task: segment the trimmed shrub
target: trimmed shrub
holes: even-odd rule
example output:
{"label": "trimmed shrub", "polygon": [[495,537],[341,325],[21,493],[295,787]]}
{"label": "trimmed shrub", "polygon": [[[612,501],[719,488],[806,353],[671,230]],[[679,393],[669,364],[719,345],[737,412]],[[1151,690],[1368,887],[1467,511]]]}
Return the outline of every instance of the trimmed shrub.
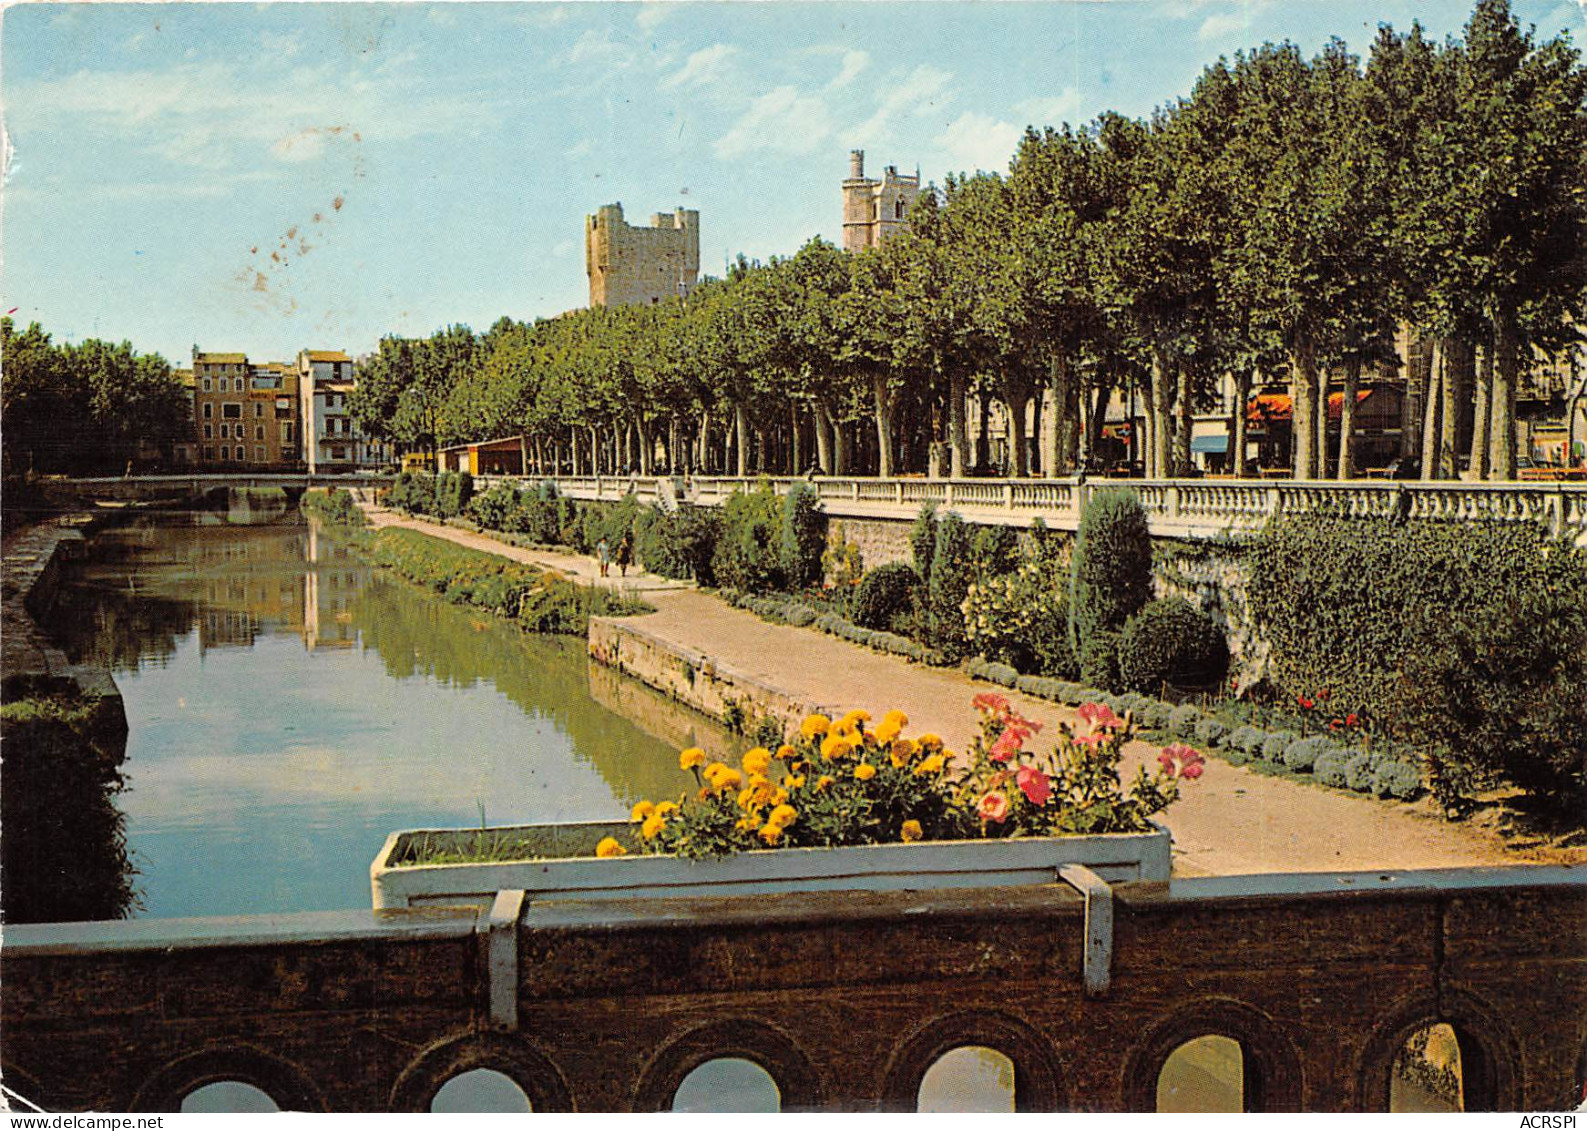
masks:
{"label": "trimmed shrub", "polygon": [[987,578],[1012,572],[1017,564],[1018,535],[1013,528],[1000,525],[978,527],[972,541],[971,556],[978,577]]}
{"label": "trimmed shrub", "polygon": [[300,508],[315,515],[332,524],[356,527],[367,526],[367,520],[349,492],[341,488],[335,488],[328,491],[318,490],[308,491],[301,497]]}
{"label": "trimmed shrub", "polygon": [[410,514],[431,514],[435,512],[436,500],[436,477],[422,472],[402,471],[385,498],[389,506],[405,511]]}
{"label": "trimmed shrub", "polygon": [[1075,547],[1075,606],[1072,612],[1082,647],[1087,639],[1102,631],[1122,629],[1129,617],[1143,607],[1151,597],[1152,548],[1146,517],[1137,495],[1131,490],[1105,489],[1094,492],[1083,511]]}
{"label": "trimmed shrub", "polygon": [[1141,727],[1151,730],[1163,730],[1168,726],[1171,710],[1167,704],[1154,700],[1147,700],[1137,712],[1137,722]]}
{"label": "trimmed shrub", "polygon": [[889,563],[865,573],[856,591],[851,608],[852,619],[863,626],[880,629],[891,629],[897,619],[911,615],[920,585],[920,578],[913,567],[905,563]]}
{"label": "trimmed shrub", "polygon": [[909,536],[914,567],[924,588],[929,586],[931,568],[935,553],[937,530],[936,512],[938,504],[933,500],[927,500],[923,504],[911,527]]}
{"label": "trimmed shrub", "polygon": [[1348,783],[1347,776],[1347,752],[1339,750],[1328,750],[1317,756],[1312,768],[1315,779],[1323,784],[1337,788],[1346,788]]}
{"label": "trimmed shrub", "polygon": [[1211,618],[1182,598],[1174,597],[1150,601],[1126,623],[1122,637],[1119,665],[1123,686],[1153,693],[1165,685],[1180,687],[1207,687],[1221,682],[1226,674],[1230,654],[1223,633]]}
{"label": "trimmed shrub", "polygon": [[1290,769],[1298,771],[1311,771],[1319,755],[1331,749],[1338,750],[1325,736],[1316,735],[1291,742],[1285,749],[1283,756],[1283,764]]}
{"label": "trimmed shrub", "polygon": [[953,659],[962,655],[966,645],[962,608],[973,574],[970,550],[970,530],[954,512],[947,512],[938,519],[934,551],[927,589],[927,625],[930,642]]}
{"label": "trimmed shrub", "polygon": [[1203,746],[1216,747],[1223,745],[1229,731],[1227,725],[1217,719],[1205,717],[1197,721],[1194,732],[1197,743]]}
{"label": "trimmed shrub", "polygon": [[1007,688],[1015,688],[1020,674],[1012,666],[1002,663],[994,662],[986,665],[986,678]]}
{"label": "trimmed shrub", "polygon": [[1254,726],[1244,725],[1233,730],[1227,741],[1227,745],[1249,755],[1255,756],[1259,755],[1261,746],[1267,735],[1262,729]]}
{"label": "trimmed shrub", "polygon": [[782,520],[781,503],[768,484],[749,492],[737,491],[721,507],[721,527],[712,560],[712,572],[719,583],[757,593],[786,587],[781,564],[781,542]]}
{"label": "trimmed shrub", "polygon": [[1120,677],[1119,672],[1121,633],[1104,630],[1094,632],[1082,640],[1079,658],[1079,677],[1088,684],[1110,691],[1119,686]]}
{"label": "trimmed shrub", "polygon": [[1264,761],[1275,764],[1283,764],[1285,753],[1290,744],[1298,740],[1299,736],[1292,732],[1275,732],[1269,734],[1263,742],[1261,748],[1261,756]]}
{"label": "trimmed shrub", "polygon": [[822,572],[821,560],[826,541],[826,522],[816,488],[804,482],[795,482],[789,488],[782,501],[780,559],[786,585],[793,589],[801,589],[820,579]]}
{"label": "trimmed shrub", "polygon": [[506,531],[508,515],[519,509],[518,491],[509,483],[499,483],[481,495],[476,496],[469,502],[465,514],[484,529]]}
{"label": "trimmed shrub", "polygon": [[1379,797],[1391,797],[1402,800],[1411,800],[1420,793],[1422,785],[1420,774],[1416,767],[1403,761],[1392,760],[1383,762],[1373,773],[1372,792]]}
{"label": "trimmed shrub", "polygon": [[1371,792],[1375,766],[1381,760],[1366,751],[1362,751],[1351,756],[1345,762],[1345,784],[1347,788],[1360,792]]}
{"label": "trimmed shrub", "polygon": [[451,518],[461,516],[473,496],[473,480],[470,472],[442,472],[436,477],[435,492],[435,515],[444,518]]}
{"label": "trimmed shrub", "polygon": [[1202,712],[1192,704],[1181,704],[1171,710],[1167,722],[1167,728],[1174,737],[1189,740],[1194,738],[1195,728],[1202,717]]}

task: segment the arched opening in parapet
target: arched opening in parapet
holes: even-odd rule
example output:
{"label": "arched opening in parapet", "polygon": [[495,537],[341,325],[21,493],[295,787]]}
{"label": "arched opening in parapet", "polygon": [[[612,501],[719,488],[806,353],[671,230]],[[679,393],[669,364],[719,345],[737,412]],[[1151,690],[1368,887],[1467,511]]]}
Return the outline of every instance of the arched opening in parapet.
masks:
{"label": "arched opening in parapet", "polygon": [[1155,1111],[1162,1113],[1239,1113],[1247,1110],[1245,1052],[1240,1042],[1227,1036],[1208,1034],[1193,1038],[1177,1046],[1164,1062],[1157,1079]]}
{"label": "arched opening in parapet", "polygon": [[715,1058],[697,1066],[680,1083],[674,1095],[671,1110],[675,1112],[710,1113],[775,1113],[781,1110],[781,1094],[775,1079],[760,1065],[745,1058]]}
{"label": "arched opening in parapet", "polygon": [[1465,1110],[1465,1091],[1461,1042],[1454,1028],[1445,1022],[1422,1026],[1412,1032],[1397,1052],[1389,1077],[1389,1112],[1426,1113],[1461,1112]]}
{"label": "arched opening in parapet", "polygon": [[521,1113],[533,1111],[532,1104],[522,1087],[508,1075],[489,1068],[476,1068],[451,1077],[439,1088],[430,1104],[431,1113]]}
{"label": "arched opening in parapet", "polygon": [[266,1113],[280,1111],[279,1106],[269,1094],[254,1085],[234,1080],[225,1080],[206,1084],[189,1092],[182,1099],[179,1110],[183,1113]]}
{"label": "arched opening in parapet", "polygon": [[983,1046],[962,1046],[949,1050],[932,1063],[921,1079],[915,1110],[925,1113],[1013,1113],[1016,1109],[1016,1070],[1013,1061],[1002,1052]]}

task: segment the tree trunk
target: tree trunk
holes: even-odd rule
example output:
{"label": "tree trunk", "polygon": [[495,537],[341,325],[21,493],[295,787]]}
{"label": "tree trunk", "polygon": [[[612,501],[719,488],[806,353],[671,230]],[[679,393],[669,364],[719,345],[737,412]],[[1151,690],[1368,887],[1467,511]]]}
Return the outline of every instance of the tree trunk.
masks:
{"label": "tree trunk", "polygon": [[1009,432],[1011,452],[1010,468],[1012,477],[1025,478],[1029,472],[1028,459],[1026,411],[1030,397],[1021,391],[1005,390],[1004,400],[1009,412]]}
{"label": "tree trunk", "polygon": [[1466,376],[1470,372],[1472,360],[1472,347],[1466,342],[1451,338],[1444,343],[1446,352],[1441,394],[1438,479],[1451,480],[1460,479],[1458,452],[1459,429],[1462,406],[1470,394]]}
{"label": "tree trunk", "polygon": [[950,461],[950,475],[954,478],[961,478],[965,476],[969,462],[969,446],[966,417],[967,382],[962,374],[956,373],[949,378],[948,411],[951,454]]}
{"label": "tree trunk", "polygon": [[1176,377],[1173,423],[1173,437],[1172,476],[1187,476],[1192,469],[1191,458],[1192,408],[1191,404],[1192,366],[1187,361],[1179,365]]}
{"label": "tree trunk", "polygon": [[1251,393],[1252,375],[1249,369],[1242,368],[1235,376],[1235,401],[1231,432],[1229,459],[1231,472],[1238,477],[1244,477],[1246,468],[1245,454],[1248,432],[1248,409]]}
{"label": "tree trunk", "polygon": [[1092,448],[1086,433],[1082,406],[1089,404],[1090,391],[1079,376],[1071,374],[1068,384],[1067,402],[1060,409],[1064,432],[1063,456],[1065,465],[1071,473],[1082,466]]}
{"label": "tree trunk", "polygon": [[1048,391],[1043,403],[1043,471],[1046,477],[1053,478],[1070,474],[1070,439],[1073,429],[1069,416],[1071,376],[1066,356],[1056,352],[1050,360]]}
{"label": "tree trunk", "polygon": [[639,468],[641,476],[650,477],[653,472],[653,438],[648,423],[641,418],[635,421],[639,444]]}
{"label": "tree trunk", "polygon": [[1316,465],[1316,479],[1327,479],[1329,470],[1327,440],[1327,429],[1329,418],[1329,369],[1327,365],[1318,366],[1317,379],[1316,406],[1314,416]]}
{"label": "tree trunk", "polygon": [[1149,479],[1156,478],[1156,451],[1154,399],[1155,379],[1149,379],[1142,385],[1142,417],[1144,434],[1141,438],[1142,461],[1145,477]]}
{"label": "tree trunk", "polygon": [[893,399],[886,374],[874,373],[871,378],[878,452],[878,476],[885,478],[894,476],[893,435]]}
{"label": "tree trunk", "polygon": [[675,413],[669,419],[667,450],[667,470],[669,475],[675,476],[680,473],[681,439],[681,428],[679,419]]}
{"label": "tree trunk", "polygon": [[817,449],[817,459],[822,475],[834,475],[832,424],[830,410],[824,401],[817,401],[815,405],[815,433]]}
{"label": "tree trunk", "polygon": [[800,413],[797,406],[790,406],[790,431],[791,441],[790,474],[796,476],[802,474],[803,450]]}
{"label": "tree trunk", "polygon": [[1434,341],[1434,350],[1429,367],[1429,375],[1422,422],[1421,479],[1425,481],[1437,480],[1441,461],[1439,449],[1440,433],[1440,415],[1443,403],[1442,389],[1447,361],[1447,340],[1440,338]]}
{"label": "tree trunk", "polygon": [[735,402],[734,407],[735,433],[735,475],[743,479],[749,475],[749,450],[750,430],[746,407],[740,402]]}
{"label": "tree trunk", "polygon": [[1171,431],[1169,425],[1169,410],[1171,395],[1172,363],[1161,346],[1153,345],[1151,353],[1151,391],[1148,399],[1149,435],[1149,458],[1147,470],[1147,478],[1164,478],[1172,475],[1171,452]]}
{"label": "tree trunk", "polygon": [[1490,445],[1489,466],[1492,479],[1500,481],[1510,481],[1516,478],[1516,448],[1515,419],[1519,350],[1519,333],[1515,310],[1503,305],[1495,315],[1494,332],[1494,350],[1495,356],[1490,397]]}
{"label": "tree trunk", "polygon": [[1493,341],[1491,337],[1482,345],[1481,358],[1476,376],[1475,403],[1469,453],[1470,478],[1474,481],[1485,481],[1489,475],[1490,438],[1491,434],[1491,400],[1494,356]]}
{"label": "tree trunk", "polygon": [[839,421],[835,423],[833,431],[835,447],[836,474],[843,476],[852,474],[853,454],[853,438],[849,429],[844,422]]}
{"label": "tree trunk", "polygon": [[1297,480],[1316,479],[1318,465],[1315,428],[1317,376],[1315,351],[1309,330],[1303,327],[1297,330],[1290,351],[1292,372],[1292,418],[1293,474]]}
{"label": "tree trunk", "polygon": [[1355,354],[1346,360],[1340,423],[1337,479],[1343,481],[1354,478],[1355,472],[1354,447],[1354,421],[1362,364],[1361,355]]}
{"label": "tree trunk", "polygon": [[1094,397],[1086,404],[1086,417],[1082,431],[1084,438],[1085,449],[1081,454],[1083,459],[1088,460],[1101,449],[1101,443],[1113,392],[1112,386],[1105,382],[1098,385]]}
{"label": "tree trunk", "polygon": [[987,467],[990,463],[990,410],[992,399],[990,393],[982,391],[979,395],[980,416],[975,463],[977,467]]}

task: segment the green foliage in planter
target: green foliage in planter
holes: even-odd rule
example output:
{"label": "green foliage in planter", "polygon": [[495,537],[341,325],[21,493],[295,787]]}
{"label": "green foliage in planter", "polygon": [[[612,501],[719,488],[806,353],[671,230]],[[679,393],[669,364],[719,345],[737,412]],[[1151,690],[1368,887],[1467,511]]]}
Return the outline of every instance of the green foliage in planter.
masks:
{"label": "green foliage in planter", "polygon": [[442,472],[436,477],[434,514],[442,518],[451,518],[461,516],[473,495],[473,478],[469,472]]}
{"label": "green foliage in planter", "polygon": [[787,587],[781,561],[782,517],[781,502],[767,483],[751,491],[736,491],[721,507],[721,527],[712,560],[712,573],[719,583],[736,587],[749,592],[763,592]]}
{"label": "green foliage in planter", "polygon": [[1296,733],[1286,731],[1270,733],[1261,745],[1261,757],[1266,762],[1277,764],[1283,764],[1285,753],[1290,744],[1300,739]]}
{"label": "green foliage in planter", "polygon": [[857,589],[851,607],[852,620],[863,626],[878,629],[891,629],[899,618],[908,616],[912,611],[921,582],[914,568],[906,563],[892,563],[875,568],[865,573]]}
{"label": "green foliage in planter", "polygon": [[928,636],[931,643],[952,658],[963,655],[966,646],[962,606],[974,575],[970,551],[970,532],[965,523],[952,511],[939,517],[928,586],[927,617]]}
{"label": "green foliage in planter", "polygon": [[1122,637],[1120,633],[1108,630],[1097,630],[1082,638],[1078,663],[1080,678],[1089,685],[1109,691],[1120,686],[1120,652]]}
{"label": "green foliage in planter", "polygon": [[427,473],[411,471],[402,471],[386,496],[387,506],[413,514],[435,514],[436,502],[436,477]]}
{"label": "green foliage in planter", "polygon": [[797,590],[820,580],[822,573],[822,555],[826,542],[826,520],[816,488],[807,483],[794,482],[782,499],[780,559],[785,585]]}
{"label": "green foliage in planter", "polygon": [[910,541],[913,564],[923,587],[929,587],[931,568],[935,554],[937,531],[936,511],[937,503],[933,500],[926,500],[922,505],[910,529]]}
{"label": "green foliage in planter", "polygon": [[1196,725],[1202,717],[1202,712],[1193,704],[1182,704],[1172,709],[1167,724],[1170,734],[1175,737],[1187,740],[1194,739]]}
{"label": "green foliage in planter", "polygon": [[1229,729],[1224,723],[1217,719],[1208,717],[1204,717],[1195,724],[1194,732],[1197,743],[1203,746],[1214,747],[1223,745]]}
{"label": "green foliage in planter", "polygon": [[1124,686],[1154,693],[1166,685],[1181,687],[1206,687],[1221,683],[1228,669],[1229,653],[1223,633],[1211,618],[1182,598],[1174,597],[1150,601],[1128,620],[1123,631],[1119,659],[1120,678]]}
{"label": "green foliage in planter", "polygon": [[1101,631],[1122,629],[1128,619],[1151,598],[1152,546],[1145,513],[1134,491],[1104,488],[1093,493],[1083,511],[1075,547],[1075,604],[1072,612],[1082,649],[1082,672],[1084,668],[1084,643]]}
{"label": "green foliage in planter", "polygon": [[1391,797],[1402,800],[1411,800],[1421,792],[1421,776],[1416,767],[1405,762],[1392,760],[1383,762],[1373,773],[1372,792],[1379,797]]}

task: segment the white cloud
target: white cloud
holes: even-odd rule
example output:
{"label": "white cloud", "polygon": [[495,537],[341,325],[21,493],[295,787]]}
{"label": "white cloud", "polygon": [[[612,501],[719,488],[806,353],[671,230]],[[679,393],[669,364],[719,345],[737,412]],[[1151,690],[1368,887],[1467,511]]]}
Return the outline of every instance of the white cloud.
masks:
{"label": "white cloud", "polygon": [[1072,121],[1077,117],[1079,108],[1079,93],[1076,87],[1070,86],[1055,96],[1030,98],[1015,104],[1013,108],[1022,118],[1026,124],[1055,126],[1065,121]]}
{"label": "white cloud", "polygon": [[806,155],[815,151],[832,133],[830,114],[825,104],[819,97],[801,94],[791,85],[776,88],[755,99],[742,117],[713,146],[718,157],[727,160],[758,150],[797,156]]}
{"label": "white cloud", "polygon": [[567,64],[578,65],[592,64],[603,68],[618,69],[629,67],[637,60],[634,45],[616,40],[608,32],[591,29],[584,32],[567,52],[564,60]]}
{"label": "white cloud", "polygon": [[946,89],[953,78],[953,74],[922,64],[902,80],[883,88],[885,92],[876,113],[851,131],[853,141],[859,145],[883,141],[887,138],[893,117],[901,115],[920,116],[930,113],[951,101],[953,95]]}
{"label": "white cloud", "polygon": [[972,172],[978,170],[1005,171],[1021,136],[1020,128],[1011,123],[982,114],[966,111],[930,143],[939,152],[940,164],[949,172]]}
{"label": "white cloud", "polygon": [[840,72],[828,85],[827,89],[832,92],[845,87],[869,66],[870,55],[863,50],[853,49],[844,51]]}
{"label": "white cloud", "polygon": [[670,89],[681,86],[699,86],[717,83],[725,78],[732,66],[731,60],[738,54],[738,48],[719,43],[691,53],[682,68],[659,83],[660,89]]}
{"label": "white cloud", "polygon": [[1206,18],[1199,27],[1197,34],[1198,42],[1208,42],[1222,38],[1232,33],[1244,30],[1250,25],[1247,15],[1232,13],[1213,15]]}
{"label": "white cloud", "polygon": [[665,2],[647,2],[639,5],[639,10],[636,20],[637,26],[644,31],[651,31],[670,15],[672,11],[672,4]]}

